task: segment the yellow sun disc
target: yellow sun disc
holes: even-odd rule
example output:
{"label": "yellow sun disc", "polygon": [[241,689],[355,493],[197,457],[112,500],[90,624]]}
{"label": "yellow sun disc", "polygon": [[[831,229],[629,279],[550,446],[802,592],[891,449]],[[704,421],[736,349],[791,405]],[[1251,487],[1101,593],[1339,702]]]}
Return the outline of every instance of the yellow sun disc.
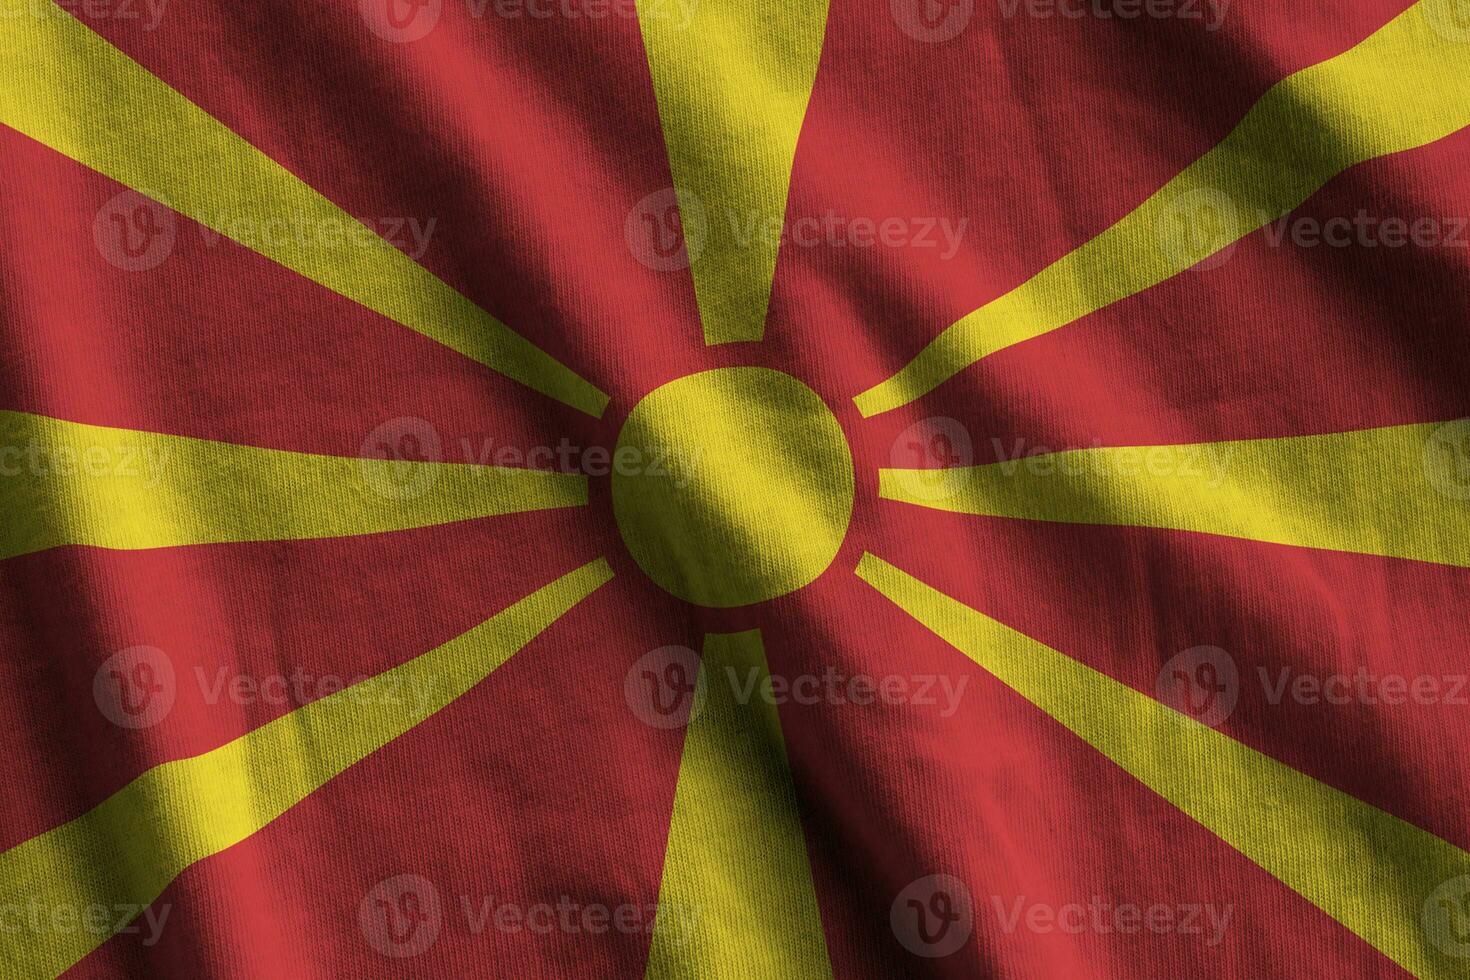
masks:
{"label": "yellow sun disc", "polygon": [[614,512],[622,536],[638,565],[664,590],[701,606],[724,608],[748,605],[790,593],[812,582],[832,563],[846,535],[855,495],[852,458],[840,424],[819,396],[796,378],[767,368],[743,367],[712,370],[677,379],[651,392],[631,412],[619,436],[612,480]]}

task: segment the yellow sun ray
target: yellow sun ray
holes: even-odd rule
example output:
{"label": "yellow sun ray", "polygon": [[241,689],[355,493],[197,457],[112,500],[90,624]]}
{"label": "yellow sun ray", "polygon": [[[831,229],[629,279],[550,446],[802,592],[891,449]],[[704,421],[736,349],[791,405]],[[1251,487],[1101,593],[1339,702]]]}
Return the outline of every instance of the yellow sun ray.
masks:
{"label": "yellow sun ray", "polygon": [[1459,446],[1449,440],[1470,434],[1470,422],[1400,426],[1321,435],[1187,445],[1080,449],[967,468],[880,471],[880,497],[950,512],[1068,523],[1137,526],[1208,533],[1265,542],[1402,558],[1470,567],[1470,472],[1460,473]]}
{"label": "yellow sun ray", "polygon": [[909,404],[984,357],[1067,324],[1168,279],[1294,209],[1341,171],[1369,159],[1426,145],[1470,124],[1470,44],[1446,27],[1457,0],[1421,0],[1370,37],[1341,55],[1286,77],[1257,102],[1231,134],[1113,226],[1012,291],[977,309],[946,329],[896,374],[854,399],[863,417],[870,417]]}
{"label": "yellow sun ray", "polygon": [[777,709],[762,695],[769,674],[759,631],[706,637],[697,689],[703,692],[691,712],[676,791],[655,928],[646,974],[647,978],[830,978],[832,974]]}
{"label": "yellow sun ray", "polygon": [[[84,815],[0,854],[0,906],[23,909],[33,902],[45,909],[148,906],[186,869],[258,833],[334,777],[400,737],[468,692],[529,642],[613,576],[606,563],[599,559],[558,579],[456,639],[398,667],[291,712],[222,747],[199,756],[165,763],[148,771]],[[0,972],[7,976],[53,976],[75,964],[106,937],[83,930],[50,930],[43,921],[38,931],[24,922],[19,931],[0,931]]]}
{"label": "yellow sun ray", "polygon": [[251,234],[242,244],[311,280],[554,399],[599,418],[609,397],[483,310],[380,237],[352,232],[362,224],[67,13],[37,17],[33,0],[0,0],[0,122],[228,237],[242,227],[268,229],[304,224],[317,229],[339,229],[336,235]]}
{"label": "yellow sun ray", "polygon": [[958,602],[869,553],[858,566],[858,575],[909,615],[1275,877],[1420,978],[1462,976],[1463,962],[1441,954],[1421,927],[1427,903],[1441,885],[1470,871],[1470,853],[1281,763]]}
{"label": "yellow sun ray", "polygon": [[825,33],[829,0],[788,3],[766,0],[672,3],[662,0],[639,0],[639,18],[676,188],[706,344],[762,339],[797,141],[815,79]]}
{"label": "yellow sun ray", "polygon": [[0,412],[0,559],[71,544],[130,550],[243,541],[312,539],[393,531],[518,512],[584,506],[589,493],[586,476],[472,465],[326,456],[251,447],[155,433],[87,425],[24,413]]}

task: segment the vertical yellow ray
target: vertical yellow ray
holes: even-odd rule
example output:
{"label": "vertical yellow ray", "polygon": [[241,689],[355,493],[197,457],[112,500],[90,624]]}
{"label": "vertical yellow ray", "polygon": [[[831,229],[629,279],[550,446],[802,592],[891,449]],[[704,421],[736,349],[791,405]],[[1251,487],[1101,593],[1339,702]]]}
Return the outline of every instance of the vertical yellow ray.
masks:
{"label": "vertical yellow ray", "polygon": [[0,413],[0,559],[73,543],[121,550],[223,542],[306,539],[376,533],[526,511],[586,505],[587,479],[579,475],[472,465],[326,456],[257,448],[163,434],[79,424],[25,413]]}
{"label": "vertical yellow ray", "polygon": [[1442,954],[1421,926],[1427,903],[1441,885],[1470,871],[1470,853],[1281,763],[954,600],[869,553],[861,561],[857,574],[908,614],[1247,857],[1415,975],[1422,977],[1464,977],[1464,962]]}
{"label": "vertical yellow ray", "polygon": [[831,969],[777,711],[761,694],[769,675],[759,631],[706,637],[700,675],[706,698],[688,726],[666,854],[657,920],[646,975],[657,980],[690,978],[780,980],[831,977]]}
{"label": "vertical yellow ray", "polygon": [[[123,184],[159,200],[196,221],[227,236],[241,228],[257,229],[242,244],[319,284],[494,369],[509,378],[593,416],[601,416],[609,397],[467,299],[387,242],[365,232],[362,224],[100,37],[80,21],[57,9],[40,16],[35,0],[0,0],[0,122]],[[309,238],[284,230],[302,226],[318,231]]]}
{"label": "vertical yellow ray", "polygon": [[[184,869],[260,832],[324,784],[454,702],[611,577],[609,567],[600,559],[560,578],[462,636],[403,665],[303,707],[209,753],[157,766],[83,816],[0,854],[0,906],[23,909],[34,903],[47,910],[148,906]],[[79,929],[50,929],[44,916],[37,929],[25,922],[19,931],[0,931],[0,974],[9,977],[54,976],[73,965],[107,937]]]}
{"label": "vertical yellow ray", "polygon": [[1287,77],[1262,97],[1230,135],[1113,226],[1013,290],[952,324],[895,375],[854,399],[863,416],[870,417],[908,404],[987,355],[1067,324],[1168,279],[1298,206],[1337,174],[1365,160],[1426,145],[1470,124],[1470,45],[1463,33],[1449,29],[1458,0],[1422,0],[1348,52]]}
{"label": "vertical yellow ray", "polygon": [[705,339],[708,344],[761,340],[784,220],[796,144],[814,82],[825,33],[829,0],[782,2],[774,0],[638,0],[639,16],[681,211]]}
{"label": "vertical yellow ray", "polygon": [[1456,473],[1456,447],[1440,443],[1449,435],[1470,431],[1470,424],[1452,423],[1389,427],[1332,434],[1203,444],[1081,449],[967,468],[880,471],[880,494],[883,498],[952,512],[1071,523],[1139,526],[1203,532],[1274,543],[1396,557],[1470,567],[1470,475]]}

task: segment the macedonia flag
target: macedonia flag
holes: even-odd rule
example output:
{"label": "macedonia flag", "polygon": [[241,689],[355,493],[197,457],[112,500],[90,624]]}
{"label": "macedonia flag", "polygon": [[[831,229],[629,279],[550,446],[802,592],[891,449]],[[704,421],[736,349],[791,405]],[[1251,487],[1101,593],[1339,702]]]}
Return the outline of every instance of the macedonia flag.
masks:
{"label": "macedonia flag", "polygon": [[1445,0],[0,0],[0,760],[0,977],[1191,978],[1470,976],[1470,665],[1470,4]]}

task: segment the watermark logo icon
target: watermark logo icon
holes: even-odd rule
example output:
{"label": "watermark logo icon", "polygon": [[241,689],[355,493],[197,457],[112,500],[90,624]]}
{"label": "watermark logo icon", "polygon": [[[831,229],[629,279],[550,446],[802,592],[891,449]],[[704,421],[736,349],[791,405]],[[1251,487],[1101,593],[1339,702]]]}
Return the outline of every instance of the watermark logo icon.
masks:
{"label": "watermark logo icon", "polygon": [[976,0],[890,0],[890,10],[893,20],[905,34],[916,40],[927,43],[941,43],[955,38],[965,30],[973,18]]}
{"label": "watermark logo icon", "polygon": [[1227,651],[1218,647],[1200,646],[1179,653],[1164,664],[1156,678],[1156,695],[1161,702],[1207,726],[1216,727],[1229,718],[1237,706],[1240,690],[1239,672],[1235,661]]}
{"label": "watermark logo icon", "polygon": [[439,22],[443,9],[443,0],[360,0],[360,12],[369,29],[381,39],[396,43],[405,43],[420,40],[432,32]]}
{"label": "watermark logo icon", "polygon": [[1423,905],[1421,916],[1422,927],[1433,944],[1446,955],[1457,958],[1470,958],[1470,875],[1462,875],[1444,882],[1432,892]]}
{"label": "watermark logo icon", "polygon": [[172,210],[155,200],[135,191],[125,191],[111,198],[96,214],[93,227],[94,244],[106,261],[118,269],[130,272],[148,271],[159,266],[172,254],[177,236],[177,220]]}
{"label": "watermark logo icon", "polygon": [[703,709],[707,695],[707,684],[698,654],[694,650],[680,646],[666,646],[646,653],[635,662],[625,676],[624,693],[628,706],[641,721],[655,728],[670,729],[684,727],[697,718]]}
{"label": "watermark logo icon", "polygon": [[403,874],[381,881],[364,897],[359,907],[359,926],[364,937],[372,947],[382,955],[393,958],[405,958],[419,955],[431,947],[437,940],[443,924],[443,915],[438,890],[430,880],[414,874]]}
{"label": "watermark logo icon", "polygon": [[1227,263],[1233,255],[1242,231],[1239,208],[1230,196],[1213,188],[1201,187],[1177,196],[1165,206],[1156,223],[1155,231],[1160,246],[1169,262],[1177,269],[1201,272],[1217,268]]}
{"label": "watermark logo icon", "polygon": [[920,421],[904,430],[895,441],[890,452],[891,465],[898,470],[906,491],[916,497],[933,500],[949,496],[949,482],[942,469],[971,466],[974,462],[973,444],[969,431],[956,419],[945,417],[935,417]]}
{"label": "watermark logo icon", "polygon": [[119,727],[136,730],[151,727],[164,719],[175,704],[177,690],[175,669],[171,660],[163,650],[149,646],[135,646],[115,653],[101,665],[94,676],[93,695],[98,708],[107,719]]}
{"label": "watermark logo icon", "polygon": [[928,958],[938,958],[953,954],[968,942],[974,926],[973,900],[966,884],[952,875],[936,874],[914,881],[895,898],[890,910],[890,926],[901,944],[915,955]]}
{"label": "watermark logo icon", "polygon": [[[385,423],[368,435],[361,448],[363,479],[373,491],[388,499],[399,500],[416,499],[431,490],[441,475],[439,468],[422,464],[443,462],[442,440],[436,428],[425,419],[413,417],[400,417]],[[389,465],[379,465],[378,461],[384,461]]]}
{"label": "watermark logo icon", "polygon": [[701,255],[708,237],[709,226],[706,211],[700,198],[692,193],[666,188],[643,197],[629,212],[625,222],[625,240],[632,255],[643,265],[655,271],[668,272],[686,268]]}
{"label": "watermark logo icon", "polygon": [[1470,419],[1463,419],[1439,426],[1427,440],[1423,450],[1422,466],[1426,477],[1438,492],[1451,499],[1470,500]]}

